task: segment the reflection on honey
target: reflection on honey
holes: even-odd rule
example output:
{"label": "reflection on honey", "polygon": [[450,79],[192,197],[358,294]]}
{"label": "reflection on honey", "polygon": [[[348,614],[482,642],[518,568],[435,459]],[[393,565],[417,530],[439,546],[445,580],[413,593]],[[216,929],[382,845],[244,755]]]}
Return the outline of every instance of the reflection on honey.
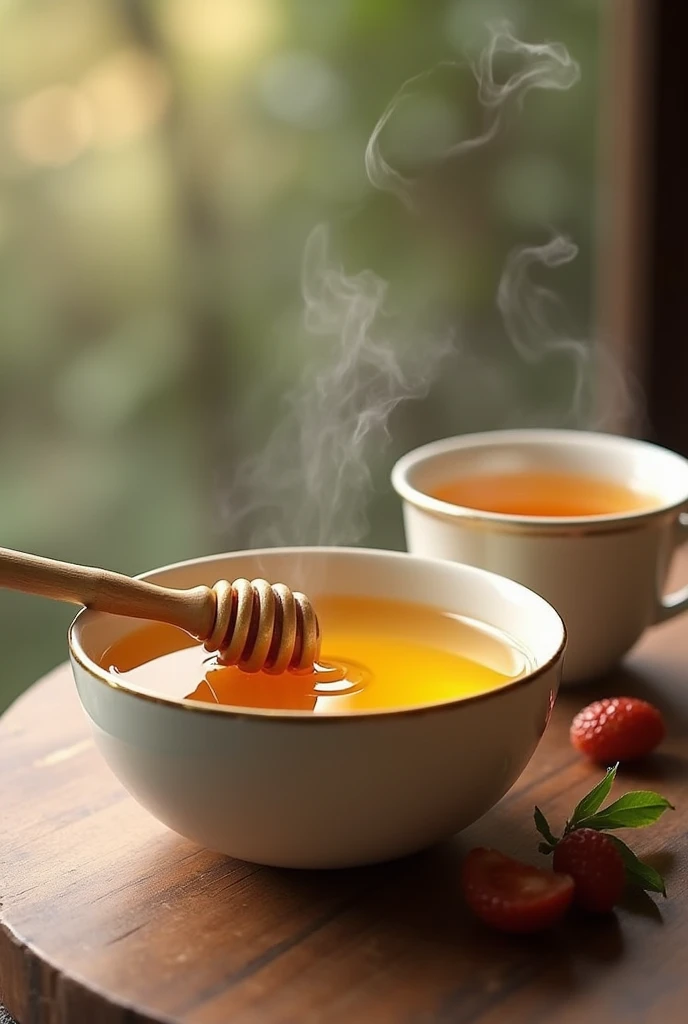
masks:
{"label": "reflection on honey", "polygon": [[353,701],[360,701],[364,692],[369,690],[373,681],[370,671],[362,665],[348,661],[328,659],[328,665],[318,665],[313,673],[301,674],[286,673],[279,677],[263,673],[247,674],[233,668],[210,667],[202,681],[188,697],[210,703],[261,708],[275,708],[277,698],[281,709],[310,711],[333,710],[344,701],[349,708]]}
{"label": "reflection on honey", "polygon": [[324,638],[320,664],[311,673],[273,675],[261,672],[248,674],[234,667],[223,667],[190,637],[174,627],[153,623],[121,639],[105,652],[100,664],[125,677],[129,685],[151,692],[227,706],[323,713],[399,708],[440,702],[489,691],[521,675],[529,667],[528,655],[506,636],[474,621],[411,603],[354,597],[319,596],[315,602]]}

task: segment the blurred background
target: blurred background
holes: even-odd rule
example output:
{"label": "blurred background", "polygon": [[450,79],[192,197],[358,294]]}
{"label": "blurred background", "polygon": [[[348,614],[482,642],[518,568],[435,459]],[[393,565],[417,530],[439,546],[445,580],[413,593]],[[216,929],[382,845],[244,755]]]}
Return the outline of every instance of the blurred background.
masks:
{"label": "blurred background", "polygon": [[[471,430],[531,423],[582,426],[597,419],[595,379],[581,408],[571,409],[572,366],[557,358],[534,367],[517,357],[496,314],[495,293],[507,254],[515,244],[542,244],[554,225],[580,246],[576,260],[545,279],[563,299],[566,335],[597,344],[603,159],[599,119],[610,43],[601,0],[326,0],[1,0],[0,19],[0,544],[131,573],[248,542],[242,527],[225,514],[237,468],[279,422],[279,401],[301,375],[304,349],[295,340],[302,329],[301,260],[307,236],[320,221],[334,224],[338,256],[351,274],[369,268],[389,282],[388,304],[412,323],[455,327],[457,344],[425,398],[399,406],[390,423],[391,443],[376,450],[365,544],[402,547],[400,512],[386,482],[391,464],[401,451],[435,437]],[[442,61],[456,61],[484,46],[487,19],[507,17],[521,40],[562,42],[581,67],[581,81],[568,91],[529,93],[520,115],[478,159],[432,169],[432,154],[480,129],[483,119],[471,74],[441,77],[386,133],[385,152],[390,162],[418,174],[425,199],[413,214],[394,196],[374,190],[366,176],[363,153],[375,124],[402,82]],[[69,608],[0,591],[0,707],[65,656]]]}

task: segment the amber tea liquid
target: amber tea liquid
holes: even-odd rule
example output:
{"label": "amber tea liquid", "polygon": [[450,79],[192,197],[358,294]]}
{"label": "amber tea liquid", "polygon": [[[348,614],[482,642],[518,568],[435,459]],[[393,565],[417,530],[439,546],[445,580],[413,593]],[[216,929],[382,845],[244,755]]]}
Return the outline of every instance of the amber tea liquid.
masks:
{"label": "amber tea liquid", "polygon": [[147,691],[207,703],[241,707],[325,713],[402,708],[447,701],[493,690],[524,674],[530,667],[530,655],[511,640],[481,623],[411,603],[354,597],[319,596],[316,605],[323,636],[321,664],[308,674],[245,673],[234,667],[221,667],[196,641],[175,627],[152,623],[116,642],[101,658],[102,666],[120,675],[128,684]]}
{"label": "amber tea liquid", "polygon": [[610,480],[593,476],[546,471],[540,472],[486,473],[462,476],[429,490],[430,496],[454,505],[508,515],[569,518],[619,514],[649,509],[657,504],[657,500],[651,496]]}

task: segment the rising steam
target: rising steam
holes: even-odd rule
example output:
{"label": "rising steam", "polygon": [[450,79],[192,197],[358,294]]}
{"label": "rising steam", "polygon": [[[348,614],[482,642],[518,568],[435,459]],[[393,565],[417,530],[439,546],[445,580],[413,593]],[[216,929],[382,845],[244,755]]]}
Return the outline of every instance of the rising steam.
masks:
{"label": "rising steam", "polygon": [[[532,89],[567,90],[580,79],[580,68],[562,44],[529,44],[516,39],[508,22],[488,24],[489,41],[477,60],[470,65],[477,81],[479,101],[488,115],[485,131],[475,137],[459,141],[447,147],[436,159],[452,160],[491,141],[501,128],[503,111],[508,100],[519,110],[526,95]],[[413,189],[415,182],[390,165],[380,149],[384,128],[406,100],[441,69],[461,69],[459,64],[444,62],[414,77],[403,84],[387,106],[371,134],[365,153],[365,165],[369,180],[375,188],[395,194],[409,209],[413,208]],[[495,63],[502,55],[522,59],[522,66],[501,84],[496,81]]]}
{"label": "rising steam", "polygon": [[540,266],[553,270],[574,260],[578,252],[577,246],[563,235],[556,235],[544,245],[514,249],[507,258],[497,292],[497,304],[509,339],[520,357],[529,364],[539,363],[542,359],[562,354],[570,360],[573,376],[573,383],[570,405],[570,415],[574,422],[580,418],[588,375],[587,370],[591,355],[591,348],[585,341],[560,335],[560,330],[553,325],[550,314],[560,306],[560,301],[555,292],[531,280],[531,268]]}
{"label": "rising steam", "polygon": [[[329,254],[330,230],[322,224],[312,232],[306,244],[302,269],[302,289],[305,309],[304,370],[299,385],[286,399],[276,429],[264,449],[242,465],[232,486],[229,526],[241,529],[241,541],[256,546],[280,544],[344,544],[357,542],[365,534],[367,500],[370,488],[370,467],[386,443],[389,417],[400,401],[424,396],[435,379],[443,357],[451,350],[450,332],[430,337],[411,336],[385,306],[387,283],[370,270],[348,275]],[[490,141],[499,131],[508,107],[518,112],[531,89],[568,89],[579,79],[579,67],[560,44],[528,44],[517,40],[508,24],[489,27],[489,43],[472,68],[487,121],[478,136],[447,145],[434,159],[452,161]],[[551,294],[529,282],[528,270],[535,261],[553,268],[571,260],[577,252],[573,244],[558,236],[545,246],[512,252],[499,289],[498,302],[510,339],[522,357],[532,363],[554,348],[570,354],[576,366],[576,394],[582,386],[586,349],[580,342],[555,337],[546,316]],[[410,211],[415,208],[414,180],[392,166],[382,152],[383,130],[400,107],[437,69],[406,81],[389,104],[371,134],[363,160],[372,187],[396,195]],[[496,80],[495,61],[505,56],[520,62],[517,70],[501,84]]]}
{"label": "rising steam", "polygon": [[264,449],[241,467],[233,488],[233,509],[252,524],[249,539],[253,546],[281,544],[346,544],[358,542],[366,530],[365,508],[370,484],[370,464],[386,441],[389,416],[401,400],[423,396],[434,379],[439,361],[451,348],[451,337],[411,338],[384,308],[388,284],[368,269],[350,277],[329,259],[329,230],[324,224],[314,228],[306,244],[302,268],[302,284],[308,345],[304,351],[305,370],[299,386],[288,397],[278,426]]}

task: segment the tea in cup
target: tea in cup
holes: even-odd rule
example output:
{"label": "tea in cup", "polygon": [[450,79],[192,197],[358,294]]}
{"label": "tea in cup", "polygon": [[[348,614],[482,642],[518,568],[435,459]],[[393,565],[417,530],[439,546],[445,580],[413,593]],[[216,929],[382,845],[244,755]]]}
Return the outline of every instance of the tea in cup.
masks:
{"label": "tea in cup", "polygon": [[584,682],[611,669],[649,627],[688,608],[688,588],[666,597],[663,592],[673,551],[688,536],[688,461],[677,454],[648,443],[624,437],[591,432],[531,429],[488,432],[437,441],[401,457],[392,472],[392,484],[402,499],[407,545],[410,553],[448,559],[484,568],[511,578],[542,595],[560,612],[566,624],[569,638],[563,674],[564,683]]}

